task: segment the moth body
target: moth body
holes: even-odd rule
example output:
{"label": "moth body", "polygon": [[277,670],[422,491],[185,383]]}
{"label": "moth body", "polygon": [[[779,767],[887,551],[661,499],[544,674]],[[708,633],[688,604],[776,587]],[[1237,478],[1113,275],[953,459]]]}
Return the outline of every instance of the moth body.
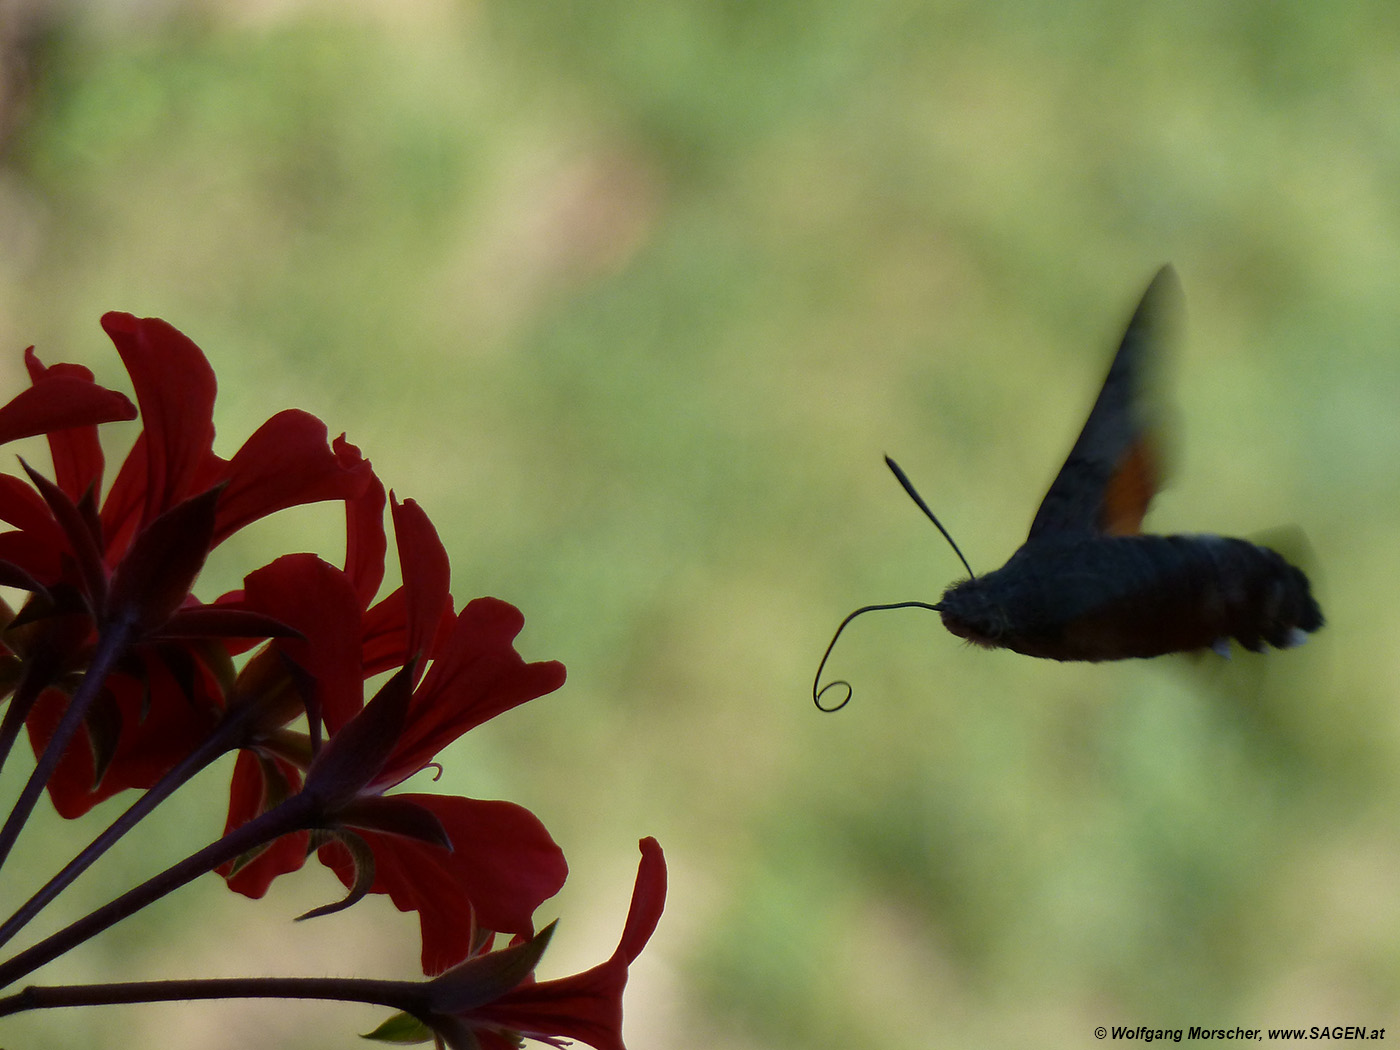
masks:
{"label": "moth body", "polygon": [[1290,647],[1321,625],[1322,616],[1304,575],[1274,551],[1243,540],[1213,535],[1163,535],[1098,536],[1052,534],[1026,542],[1000,570],[949,586],[937,606],[948,631],[978,645],[1063,661],[1097,661],[1158,656],[1172,652],[1221,647],[1231,637],[1249,650]]}

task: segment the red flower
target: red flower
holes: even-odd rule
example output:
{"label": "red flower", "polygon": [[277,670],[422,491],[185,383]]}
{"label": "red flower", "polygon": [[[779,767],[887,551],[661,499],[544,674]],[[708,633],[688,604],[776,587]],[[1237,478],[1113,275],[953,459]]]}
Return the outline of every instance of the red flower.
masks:
{"label": "red flower", "polygon": [[[170,670],[155,680],[161,695],[123,700],[122,686],[87,719],[89,740],[70,743],[48,789],[61,814],[75,816],[125,787],[146,787],[182,758],[217,718],[221,696],[197,639],[221,636],[266,636],[276,629],[241,610],[200,607],[189,592],[209,550],[244,525],[276,510],[308,502],[357,497],[371,483],[370,465],[341,437],[328,448],[324,423],[301,411],[282,412],[267,421],[228,462],[212,452],[215,377],[199,347],[163,321],[110,312],[101,320],[131,375],[144,426],[99,509],[96,504],[104,466],[95,423],[131,416],[126,398],[91,386],[84,370],[65,364],[46,369],[28,354],[33,386],[0,410],[0,438],[46,432],[55,464],[56,485],[31,473],[33,489],[14,477],[0,476],[0,518],[17,527],[0,537],[0,561],[34,581],[35,597],[19,619],[36,621],[8,632],[6,642],[43,675],[29,683],[33,695],[49,685],[27,719],[35,753],[42,749],[68,700],[60,675],[82,669],[98,637],[113,623],[126,623],[141,647],[128,674],[145,683],[156,661]],[[87,629],[71,618],[88,617]]]}
{"label": "red flower", "polygon": [[[427,516],[411,501],[391,503],[403,585],[373,605],[385,572],[384,488],[344,435],[328,447],[324,423],[294,410],[271,417],[229,461],[213,453],[215,377],[199,348],[164,321],[111,313],[101,320],[131,376],[144,425],[104,498],[99,423],[135,416],[130,400],[95,385],[88,371],[68,364],[46,368],[28,352],[31,388],[0,408],[0,440],[47,434],[55,478],[0,476],[0,519],[14,528],[0,536],[0,583],[31,593],[18,615],[0,603],[0,675],[14,694],[0,730],[0,762],[24,724],[39,760],[0,836],[1,861],[45,786],[60,813],[71,818],[126,787],[154,787],[4,926],[8,937],[142,816],[217,756],[236,749],[225,837],[15,958],[30,969],[241,850],[219,869],[232,889],[258,898],[278,875],[302,867],[311,847],[350,889],[344,900],[303,916],[338,911],[371,892],[387,894],[400,910],[419,912],[426,983],[377,982],[373,1000],[406,1004],[407,1010],[373,1037],[395,1041],[408,1030],[458,1050],[512,1050],[526,1037],[557,1046],[578,1038],[601,1050],[622,1050],[622,1001],[630,965],[651,938],[664,908],[667,868],[659,844],[646,838],[622,940],[607,961],[571,977],[537,983],[533,973],[554,928],[534,932],[534,911],[563,886],[568,870],[562,852],[536,816],[515,803],[390,790],[431,765],[441,750],[475,726],[562,685],[566,672],[557,661],[525,662],[513,644],[525,621],[517,608],[495,598],[476,598],[455,614],[447,553]],[[287,555],[245,576],[243,588],[205,606],[190,593],[210,551],[239,528],[275,510],[322,499],[346,502],[346,555],[343,569],[308,554]],[[389,678],[366,704],[363,682],[388,671]],[[235,674],[233,658],[256,643],[267,638]],[[317,982],[317,994],[345,994],[340,982]]]}
{"label": "red flower", "polygon": [[[318,583],[288,557],[249,577],[244,602],[299,629],[305,637],[276,640],[269,645],[308,672],[330,737],[308,769],[309,741],[298,747],[295,733],[272,727],[239,758],[227,827],[233,829],[297,789],[315,792],[324,804],[323,822],[338,836],[318,853],[352,891],[340,908],[370,892],[388,894],[399,909],[419,911],[425,972],[436,973],[465,958],[479,928],[529,936],[533,911],[561,887],[568,872],[562,852],[530,811],[511,803],[412,793],[386,796],[382,793],[428,765],[440,750],[478,723],[561,686],[565,669],[556,662],[525,663],[513,647],[524,620],[515,607],[493,598],[476,599],[452,617],[447,556],[431,523],[412,500],[392,507],[404,586],[357,618],[347,613],[357,593],[348,576],[320,562]],[[276,876],[301,866],[304,844],[284,841],[226,871],[231,889],[259,897]],[[399,673],[361,710],[361,677],[397,667]],[[359,648],[347,653],[346,640]]]}
{"label": "red flower", "polygon": [[[421,931],[421,965],[425,974],[436,974],[461,961],[481,929],[527,936],[533,931],[531,917],[540,903],[559,892],[568,874],[564,856],[541,822],[529,810],[510,802],[418,793],[388,795],[386,801],[411,804],[435,816],[452,848],[389,831],[376,831],[354,823],[354,815],[346,818],[373,854],[374,879],[367,892],[387,894],[400,911],[418,911]],[[339,841],[322,847],[317,856],[338,875],[348,888],[355,885],[357,871],[350,852]]]}
{"label": "red flower", "polygon": [[[502,978],[513,974],[525,945],[474,957],[428,984],[432,1013],[423,1019],[439,1041],[454,1050],[516,1050],[522,1036],[559,1046],[562,1039],[577,1039],[598,1050],[625,1050],[622,1034],[622,997],[630,966],[647,944],[661,917],[666,896],[666,868],[663,852],[654,838],[640,841],[642,856],[621,941],[609,959],[591,969],[566,978],[537,982],[530,977],[512,982],[508,990],[501,990]],[[548,929],[534,940],[538,942],[548,936]],[[537,959],[543,945],[530,955]]]}

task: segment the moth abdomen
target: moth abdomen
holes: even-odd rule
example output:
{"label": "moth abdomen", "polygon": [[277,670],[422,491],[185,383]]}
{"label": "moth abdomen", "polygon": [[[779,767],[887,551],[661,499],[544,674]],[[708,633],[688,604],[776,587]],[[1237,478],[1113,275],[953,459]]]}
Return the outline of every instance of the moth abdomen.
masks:
{"label": "moth abdomen", "polygon": [[1206,575],[1203,597],[1209,611],[1218,614],[1221,627],[1219,638],[1233,637],[1251,651],[1261,651],[1265,644],[1278,648],[1292,648],[1323,625],[1322,613],[1305,574],[1272,549],[1238,539],[1214,536],[1180,537],[1200,544],[1213,563],[1213,572]]}

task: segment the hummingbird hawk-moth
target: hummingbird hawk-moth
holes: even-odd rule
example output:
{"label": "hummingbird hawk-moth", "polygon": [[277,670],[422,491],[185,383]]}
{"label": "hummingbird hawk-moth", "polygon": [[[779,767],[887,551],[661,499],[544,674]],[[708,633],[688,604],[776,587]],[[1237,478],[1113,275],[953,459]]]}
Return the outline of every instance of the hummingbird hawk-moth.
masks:
{"label": "hummingbird hawk-moth", "polygon": [[[937,603],[907,602],[862,607],[843,620],[824,656],[813,687],[813,699],[822,710],[836,710],[850,700],[850,684],[836,681],[819,690],[821,672],[841,631],[857,616],[877,609],[919,607],[937,611],[949,632],[976,645],[1062,661],[1100,661],[1146,657],[1209,648],[1228,656],[1231,637],[1251,651],[1296,646],[1324,624],[1305,574],[1271,549],[1244,540],[1211,534],[1157,535],[1140,533],[1141,521],[1160,482],[1157,451],[1142,391],[1143,375],[1180,310],[1181,289],[1173,267],[1165,266],[1153,278],[1133,315],[1082,430],[1035,514],[1026,541],[999,570],[950,585]],[[952,544],[951,538],[893,460],[885,461],[910,496]],[[826,690],[843,684],[848,693],[830,708],[819,699]]]}

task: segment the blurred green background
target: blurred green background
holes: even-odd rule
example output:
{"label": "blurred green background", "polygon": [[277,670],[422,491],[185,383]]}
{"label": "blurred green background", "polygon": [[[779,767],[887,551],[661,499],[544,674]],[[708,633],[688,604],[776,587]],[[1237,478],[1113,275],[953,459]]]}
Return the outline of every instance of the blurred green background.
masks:
{"label": "blurred green background", "polygon": [[[525,654],[567,662],[566,688],[472,733],[447,753],[441,789],[520,801],[539,813],[571,858],[571,883],[539,916],[564,920],[541,973],[571,973],[608,955],[621,928],[641,834],[662,840],[673,876],[665,921],[631,976],[626,1030],[631,1050],[1090,1047],[1094,1025],[1400,1025],[1400,619],[1395,600],[1400,447],[1400,8],[1389,2],[975,3],[696,0],[244,2],[0,0],[0,380],[18,390],[24,346],[126,383],[97,319],[108,308],[164,317],[202,345],[220,375],[219,450],[227,456],[274,410],[302,406],[362,447],[388,485],[428,509],[453,556],[455,595],[498,594],[526,611]],[[923,612],[867,618],[842,639],[830,671],[855,682],[856,700],[837,716],[818,715],[808,699],[815,664],[842,614],[863,603],[935,597],[962,569],[880,464],[895,454],[982,572],[1011,554],[1084,418],[1126,316],[1155,267],[1170,259],[1183,275],[1191,323],[1172,375],[1180,434],[1174,485],[1153,506],[1151,529],[1256,535],[1273,526],[1300,526],[1329,627],[1296,653],[1074,666],[966,649]],[[380,899],[302,926],[290,918],[340,892],[329,872],[308,868],[254,903],[202,882],[39,974],[46,981],[261,973],[415,975],[417,925]],[[54,1012],[0,1022],[5,1047],[349,1048],[383,1011],[241,1002]],[[56,905],[48,930],[219,833],[222,765]],[[223,547],[200,593],[210,598],[279,552],[310,548],[338,560],[334,512],[281,514]],[[24,837],[17,881],[36,885],[95,831],[48,817]]]}

